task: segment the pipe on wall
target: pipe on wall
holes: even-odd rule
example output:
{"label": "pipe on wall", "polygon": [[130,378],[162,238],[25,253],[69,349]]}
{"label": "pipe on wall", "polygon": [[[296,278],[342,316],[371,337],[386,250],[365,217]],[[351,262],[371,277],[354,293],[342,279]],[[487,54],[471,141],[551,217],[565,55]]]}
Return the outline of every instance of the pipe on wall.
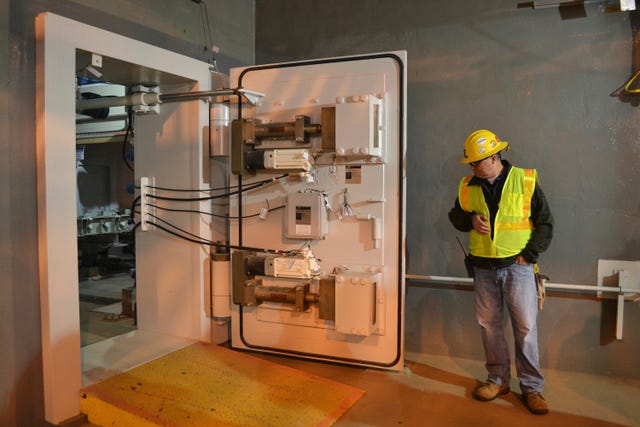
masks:
{"label": "pipe on wall", "polygon": [[[587,285],[552,283],[548,282],[544,285],[548,289],[571,290],[590,292],[602,292],[625,293],[640,293],[640,289],[617,286],[607,286]],[[415,275],[407,274],[405,279],[432,284],[469,284],[473,285],[473,279],[465,277],[440,276],[422,275]]]}
{"label": "pipe on wall", "polygon": [[[619,286],[578,285],[578,284],[545,283],[545,289],[552,289],[577,291],[581,293],[588,292],[594,292],[598,293],[602,292],[615,293],[617,297],[616,330],[616,340],[623,340],[624,307],[625,297],[626,294],[635,294],[640,297],[640,289],[628,287],[625,282],[628,278],[620,274],[619,281]],[[468,284],[473,285],[473,279],[465,277],[435,276],[406,274],[405,278],[409,281],[417,281],[432,284]],[[632,301],[639,301],[635,297]]]}

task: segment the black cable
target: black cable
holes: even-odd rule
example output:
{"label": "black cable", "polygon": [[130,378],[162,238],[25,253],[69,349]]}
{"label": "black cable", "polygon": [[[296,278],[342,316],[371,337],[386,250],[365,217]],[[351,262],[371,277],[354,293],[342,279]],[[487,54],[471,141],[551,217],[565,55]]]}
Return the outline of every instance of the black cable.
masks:
{"label": "black cable", "polygon": [[254,187],[243,190],[239,190],[213,196],[209,196],[197,198],[179,198],[160,196],[155,195],[147,194],[147,197],[159,200],[170,201],[182,201],[186,202],[201,201],[212,200],[221,198],[225,198],[229,196],[240,194],[243,191],[247,191],[262,186],[260,185]]}
{"label": "black cable", "polygon": [[149,214],[160,221],[177,230],[188,235],[195,237],[195,239],[176,233],[160,225],[155,222],[147,221],[147,224],[152,225],[165,232],[174,236],[193,243],[202,244],[221,248],[250,251],[268,253],[287,255],[293,255],[294,251],[259,248],[235,245],[225,244],[211,241],[191,233],[164,220],[156,216]]}
{"label": "black cable", "polygon": [[[155,208],[159,210],[174,212],[182,212],[202,214],[214,217],[226,219],[230,219],[237,220],[237,217],[231,217],[224,215],[216,214],[208,212],[198,210],[182,209],[175,209],[163,207],[153,204],[148,204],[146,205]],[[285,204],[280,206],[268,209],[269,212],[280,209],[285,208]],[[260,215],[260,213],[252,214],[253,215],[244,216],[243,219],[255,217]]]}
{"label": "black cable", "polygon": [[130,230],[127,232],[131,234],[131,238],[135,241],[135,231],[141,224],[139,221],[138,223],[134,223],[134,225],[131,230]]}
{"label": "black cable", "polygon": [[147,197],[152,198],[159,200],[172,201],[185,201],[189,202],[194,201],[201,201],[217,199],[239,194],[245,191],[249,191],[266,185],[284,177],[288,175],[285,174],[278,177],[267,180],[246,186],[245,188],[238,187],[238,190],[226,193],[213,196],[209,196],[197,198],[177,198],[161,196],[154,195],[148,194]]}
{"label": "black cable", "polygon": [[[280,206],[268,209],[268,213],[269,212],[280,209],[285,208],[285,204]],[[260,215],[260,213],[244,216],[241,218],[244,219],[256,217]],[[237,219],[239,218],[235,217],[234,217],[230,219],[238,220]]]}
{"label": "black cable", "polygon": [[206,17],[206,21],[209,39],[209,52],[211,56],[212,62],[213,67],[214,65],[214,70],[217,71],[217,67],[216,58],[214,52],[213,40],[212,38],[208,12],[207,5],[206,1],[203,1],[204,11],[204,13]]}
{"label": "black cable", "polygon": [[127,127],[124,138],[122,146],[122,154],[123,160],[126,166],[132,171],[134,171],[133,166],[129,162],[126,156],[126,147],[129,137],[133,135],[133,111],[130,106],[128,109],[128,120]]}
{"label": "black cable", "polygon": [[208,242],[215,243],[215,242],[210,241],[190,232],[179,227],[155,215],[150,213],[148,213],[149,216],[154,218],[171,227],[181,232],[200,240]]}
{"label": "black cable", "polygon": [[[241,186],[237,185],[235,186],[221,187],[217,188],[205,189],[178,189],[165,187],[151,186],[147,186],[147,188],[165,191],[180,192],[206,192],[215,191],[228,190],[232,188],[238,188]],[[250,185],[264,184],[272,182],[289,176],[289,174],[285,174],[272,178],[271,178],[260,181],[255,182]],[[138,189],[141,187],[135,187]]]}
{"label": "black cable", "polygon": [[[237,214],[238,222],[238,243],[242,245],[243,241],[243,221],[241,220],[243,215],[243,204],[240,199],[237,207],[238,211],[238,216]],[[237,179],[238,179],[239,191],[242,191],[243,180],[243,176],[239,175]],[[241,103],[240,101],[238,109],[239,108],[240,108]]]}
{"label": "black cable", "polygon": [[137,196],[132,203],[130,207],[130,218],[134,223],[135,221],[135,207],[141,199],[141,196]]}
{"label": "black cable", "polygon": [[225,215],[215,214],[208,212],[198,210],[184,209],[177,209],[162,207],[154,204],[148,203],[147,206],[155,208],[159,210],[173,212],[179,212],[194,213],[207,215],[209,216],[223,218],[227,218],[227,216]]}
{"label": "black cable", "polygon": [[[204,51],[208,53],[207,57],[207,61],[213,65],[216,72],[217,68],[216,60],[215,56],[213,52],[213,43],[211,34],[211,30],[209,22],[207,6],[205,0],[191,0],[204,6],[201,9],[201,16],[203,37],[205,46],[204,47]],[[205,23],[208,30],[208,41],[207,38],[207,34],[205,31]],[[211,58],[208,56],[211,55]]]}

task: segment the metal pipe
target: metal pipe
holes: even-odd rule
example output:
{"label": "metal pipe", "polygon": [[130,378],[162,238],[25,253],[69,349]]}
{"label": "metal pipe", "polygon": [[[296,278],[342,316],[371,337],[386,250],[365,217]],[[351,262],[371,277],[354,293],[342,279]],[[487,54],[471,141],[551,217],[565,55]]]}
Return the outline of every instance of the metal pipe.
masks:
{"label": "metal pipe", "polygon": [[[295,122],[287,122],[283,123],[255,124],[255,137],[258,139],[277,138],[284,139],[296,136],[296,131]],[[304,133],[313,136],[321,134],[321,126],[317,124],[304,126]]]}
{"label": "metal pipe", "polygon": [[218,96],[224,96],[238,94],[246,95],[248,91],[229,89],[221,89],[221,90],[164,94],[152,92],[142,92],[120,97],[108,97],[89,99],[80,99],[76,101],[76,112],[87,110],[122,106],[141,105],[153,105],[161,103],[168,103],[211,98]]}
{"label": "metal pipe", "polygon": [[[608,286],[584,285],[553,283],[547,282],[545,286],[548,289],[573,290],[596,292],[633,293],[640,293],[640,289],[616,286],[616,287]],[[436,276],[422,275],[414,275],[406,274],[406,279],[424,282],[434,284],[443,284],[454,283],[473,284],[473,279],[465,277]]]}
{"label": "metal pipe", "polygon": [[418,275],[414,275],[408,274],[404,276],[407,279],[430,283],[438,284],[453,283],[464,283],[473,284],[473,278],[459,277],[442,276]]}
{"label": "metal pipe", "polygon": [[124,106],[139,105],[154,105],[162,102],[159,97],[162,95],[156,93],[136,93],[134,94],[128,95],[121,97],[106,97],[100,98],[80,99],[76,101],[76,112],[81,112],[87,110]]}
{"label": "metal pipe", "polygon": [[191,92],[168,94],[159,94],[159,101],[162,103],[178,102],[185,101],[203,99],[219,96],[233,95],[236,94],[236,91],[232,89],[223,89],[219,90],[209,91]]}
{"label": "metal pipe", "polygon": [[[618,286],[614,287],[610,286],[582,285],[551,283],[546,282],[545,288],[550,289],[569,290],[593,292],[611,292],[617,294],[616,331],[616,340],[623,340],[623,330],[624,310],[625,294],[628,293],[640,294],[640,289],[631,288],[624,286]],[[458,283],[473,284],[473,279],[465,277],[431,276],[417,275],[406,274],[405,278],[409,280],[415,280],[435,284]],[[619,279],[621,284],[625,285],[625,280],[621,274]]]}

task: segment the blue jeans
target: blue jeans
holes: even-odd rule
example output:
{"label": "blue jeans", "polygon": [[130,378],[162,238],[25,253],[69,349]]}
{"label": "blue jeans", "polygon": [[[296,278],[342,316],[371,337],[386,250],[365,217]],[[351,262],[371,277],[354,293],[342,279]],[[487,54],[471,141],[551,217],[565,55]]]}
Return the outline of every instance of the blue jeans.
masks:
{"label": "blue jeans", "polygon": [[494,270],[474,268],[476,316],[481,328],[481,334],[484,347],[489,380],[499,385],[508,385],[510,380],[510,358],[504,330],[504,306],[506,306],[510,315],[514,336],[516,369],[522,393],[542,392],[544,379],[539,367],[538,345],[536,320],[538,312],[536,283],[532,264],[524,265],[516,263],[508,267]]}

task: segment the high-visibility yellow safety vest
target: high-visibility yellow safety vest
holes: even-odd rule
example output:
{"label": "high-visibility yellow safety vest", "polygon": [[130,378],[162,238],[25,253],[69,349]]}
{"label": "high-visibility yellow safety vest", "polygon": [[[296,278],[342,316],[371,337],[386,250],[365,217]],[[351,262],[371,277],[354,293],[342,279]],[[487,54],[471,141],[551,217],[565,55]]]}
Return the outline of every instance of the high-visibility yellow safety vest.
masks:
{"label": "high-visibility yellow safety vest", "polygon": [[[530,219],[531,207],[531,202],[537,179],[537,173],[535,169],[526,169],[511,167],[503,187],[499,206],[495,220],[492,240],[491,233],[482,235],[472,228],[469,236],[470,246],[469,250],[472,255],[489,258],[505,258],[519,254],[526,245],[531,235],[533,227]],[[467,176],[462,179],[459,186],[458,199],[463,210],[490,217],[489,210],[481,187],[476,185],[468,186],[469,182],[473,176]]]}

